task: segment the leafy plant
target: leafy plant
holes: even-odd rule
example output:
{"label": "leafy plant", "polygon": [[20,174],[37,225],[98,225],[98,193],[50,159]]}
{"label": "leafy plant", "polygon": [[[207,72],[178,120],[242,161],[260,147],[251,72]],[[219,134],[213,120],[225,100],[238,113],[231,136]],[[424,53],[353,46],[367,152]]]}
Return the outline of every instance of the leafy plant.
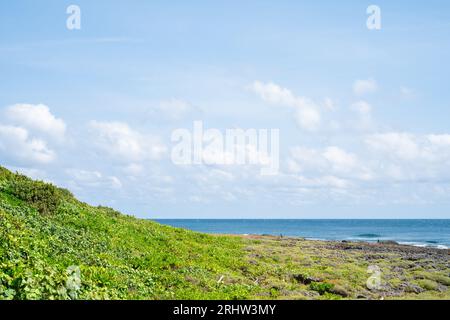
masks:
{"label": "leafy plant", "polygon": [[332,288],[333,290],[334,285],[329,283],[323,282],[311,282],[310,285],[310,289],[317,292],[322,295],[323,295],[326,293],[331,293]]}
{"label": "leafy plant", "polygon": [[10,194],[19,199],[26,202],[37,210],[42,214],[54,214],[60,201],[61,194],[55,186],[41,181],[34,181],[23,175],[15,175],[8,186],[8,190]]}
{"label": "leafy plant", "polygon": [[[367,265],[351,250],[337,252],[334,246],[328,248],[319,242],[274,237],[246,238],[231,236],[214,236],[162,225],[152,221],[134,218],[105,207],[93,207],[76,200],[69,191],[13,173],[0,167],[0,300],[5,299],[250,299],[309,298],[311,293],[304,290],[305,286],[321,294],[320,299],[355,298],[360,291],[377,298],[376,293],[366,293]],[[425,291],[412,297],[422,297],[448,299],[450,294],[439,289],[449,284],[448,267],[437,263],[430,273],[425,260],[423,269],[419,275],[405,269],[404,276],[414,284],[423,279],[432,282],[421,284],[438,290]],[[404,263],[401,258],[394,259],[394,252],[391,258],[378,261],[390,265]],[[329,256],[334,258],[332,268]],[[348,290],[339,289],[343,284]]]}
{"label": "leafy plant", "polygon": [[434,281],[426,279],[421,279],[423,280],[418,280],[419,285],[424,289],[429,290],[436,290],[438,288],[438,284]]}

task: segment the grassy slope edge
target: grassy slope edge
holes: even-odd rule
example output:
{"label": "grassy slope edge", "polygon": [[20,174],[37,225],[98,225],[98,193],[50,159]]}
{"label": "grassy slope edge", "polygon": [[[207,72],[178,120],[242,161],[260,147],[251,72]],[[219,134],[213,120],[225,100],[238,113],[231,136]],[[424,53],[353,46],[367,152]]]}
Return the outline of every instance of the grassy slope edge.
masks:
{"label": "grassy slope edge", "polygon": [[[448,251],[379,246],[375,245],[311,241],[290,238],[260,237],[214,236],[171,227],[121,214],[107,207],[93,207],[78,201],[66,190],[13,173],[0,166],[0,299],[251,299],[266,298],[330,299],[353,298],[429,298],[450,299],[450,285]],[[379,290],[366,289],[367,267],[372,264],[379,265],[383,272],[383,281]]]}

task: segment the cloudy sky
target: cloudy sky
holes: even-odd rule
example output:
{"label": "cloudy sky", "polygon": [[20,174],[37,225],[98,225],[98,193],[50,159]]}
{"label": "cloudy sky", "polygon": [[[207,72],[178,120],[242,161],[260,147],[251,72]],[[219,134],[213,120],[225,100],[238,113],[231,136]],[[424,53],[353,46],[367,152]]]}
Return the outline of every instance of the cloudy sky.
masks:
{"label": "cloudy sky", "polygon": [[[0,164],[28,175],[68,188],[79,198],[92,204],[108,205],[139,217],[158,218],[450,218],[450,3],[444,1],[249,1],[30,1],[1,1],[0,8]],[[171,160],[171,133],[178,128],[192,129],[194,120],[202,120],[205,128],[280,129],[280,169],[278,175],[262,176],[258,167],[249,165],[175,165]],[[381,8],[382,30],[368,30],[366,9],[373,3]],[[81,30],[70,30],[66,28],[67,6],[77,4],[81,10]]]}

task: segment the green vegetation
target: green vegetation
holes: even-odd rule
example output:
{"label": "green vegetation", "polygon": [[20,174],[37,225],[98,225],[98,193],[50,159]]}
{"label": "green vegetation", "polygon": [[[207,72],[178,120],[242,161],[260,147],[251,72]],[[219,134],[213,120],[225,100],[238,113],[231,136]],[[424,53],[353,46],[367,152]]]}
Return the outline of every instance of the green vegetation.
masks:
{"label": "green vegetation", "polygon": [[[13,173],[0,166],[0,299],[286,299],[399,298],[450,299],[448,252],[434,251],[418,261],[415,253],[391,246],[372,246],[362,244],[312,241],[299,239],[263,236],[214,236],[166,226],[125,215],[106,207],[93,207],[78,201],[66,190]],[[383,272],[382,287],[376,290],[366,288],[367,266],[377,264]],[[423,251],[416,251],[420,258]],[[416,260],[408,260],[408,254]]]}
{"label": "green vegetation", "polygon": [[431,280],[425,279],[421,279],[423,280],[419,280],[418,282],[423,289],[428,290],[437,290],[438,286],[439,285],[435,282]]}
{"label": "green vegetation", "polygon": [[315,291],[319,293],[320,295],[324,295],[326,293],[331,293],[332,288],[333,290],[334,285],[329,283],[323,282],[324,283],[318,282],[312,282],[310,285],[310,289]]}

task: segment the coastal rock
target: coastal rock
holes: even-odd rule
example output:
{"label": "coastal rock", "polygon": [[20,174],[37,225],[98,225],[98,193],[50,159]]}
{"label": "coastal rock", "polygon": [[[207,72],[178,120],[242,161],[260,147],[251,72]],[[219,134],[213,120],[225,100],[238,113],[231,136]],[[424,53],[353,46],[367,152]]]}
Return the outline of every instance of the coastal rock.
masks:
{"label": "coastal rock", "polygon": [[314,277],[309,276],[304,274],[293,274],[292,276],[297,282],[308,285],[309,284],[312,282],[321,282],[322,280],[322,279]]}
{"label": "coastal rock", "polygon": [[447,287],[445,285],[439,284],[438,283],[437,291],[442,292],[442,293],[447,291]]}
{"label": "coastal rock", "polygon": [[424,289],[417,285],[409,283],[402,283],[400,286],[404,291],[410,293],[414,293],[418,294],[425,291]]}
{"label": "coastal rock", "polygon": [[379,240],[378,243],[388,245],[399,245],[399,243],[395,241],[391,240]]}
{"label": "coastal rock", "polygon": [[311,297],[312,298],[320,296],[320,294],[318,292],[314,291],[301,291],[301,295],[308,297]]}

